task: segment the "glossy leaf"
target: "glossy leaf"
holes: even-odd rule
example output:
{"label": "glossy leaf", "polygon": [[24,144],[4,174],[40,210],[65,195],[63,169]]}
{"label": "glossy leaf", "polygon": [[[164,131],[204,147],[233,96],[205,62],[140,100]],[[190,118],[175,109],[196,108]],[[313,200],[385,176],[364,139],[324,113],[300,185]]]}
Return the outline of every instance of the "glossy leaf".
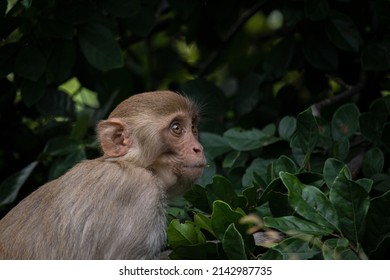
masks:
{"label": "glossy leaf", "polygon": [[206,194],[206,190],[205,188],[198,185],[194,185],[185,195],[184,193],[184,198],[189,202],[195,207],[205,212],[210,213],[211,213],[211,208]]}
{"label": "glossy leaf", "polygon": [[311,153],[316,145],[318,140],[318,134],[319,136],[318,128],[316,120],[313,115],[310,107],[297,116],[297,137],[303,152],[306,153]]}
{"label": "glossy leaf", "polygon": [[337,212],[337,213],[340,218],[340,228],[344,235],[350,240],[354,242],[357,242],[361,240],[361,236],[364,230],[365,219],[370,203],[369,195],[364,188],[355,182],[347,179],[345,175],[342,172],[336,179],[331,189],[330,188],[329,198]]}
{"label": "glossy leaf", "polygon": [[345,104],[336,110],[332,118],[332,135],[335,140],[339,140],[342,138],[347,138],[353,135],[357,130],[359,126],[359,121],[358,121],[360,113],[359,110],[355,104]]}
{"label": "glossy leaf", "polygon": [[297,177],[289,173],[281,172],[280,175],[283,183],[288,190],[288,201],[291,207],[300,215],[310,221],[326,228],[334,230],[338,230],[339,219],[335,209],[332,204],[324,194],[316,187],[301,183]]}
{"label": "glossy leaf", "polygon": [[245,260],[247,259],[245,251],[245,247],[243,238],[235,226],[234,223],[231,223],[226,230],[222,240],[222,246],[228,258],[228,259],[235,260]]}
{"label": "glossy leaf", "polygon": [[328,235],[332,233],[333,229],[325,227],[297,217],[293,216],[286,216],[280,217],[275,218],[271,217],[264,217],[263,221],[265,226],[269,227],[274,228],[289,235],[306,234],[317,236]]}
{"label": "glossy leaf", "polygon": [[[319,248],[312,245],[308,239],[307,241],[303,235],[302,238],[296,237],[298,238],[292,237],[288,238],[284,240],[279,244],[273,247],[269,252],[275,251],[280,254],[281,258],[285,260],[307,260],[313,258],[321,252]],[[264,259],[273,259],[275,255],[274,254],[269,258],[267,253],[261,258]]]}
{"label": "glossy leaf", "polygon": [[346,172],[348,180],[352,178],[352,176],[346,164],[336,159],[332,158],[328,158],[325,162],[323,170],[324,179],[329,189],[333,186],[335,180],[339,175],[341,171]]}
{"label": "glossy leaf", "polygon": [[242,185],[245,186],[250,186],[254,183],[258,183],[256,176],[260,177],[263,181],[267,182],[267,170],[268,166],[272,161],[268,159],[267,159],[258,158],[254,159],[246,170],[244,175],[242,178]]}
{"label": "glossy leaf", "polygon": [[324,243],[322,248],[322,252],[325,260],[356,260],[360,259],[352,249],[350,245],[348,240],[344,238],[340,239],[333,238],[331,239],[327,239]]}
{"label": "glossy leaf", "polygon": [[370,141],[377,145],[380,145],[381,141],[382,131],[383,127],[383,123],[376,117],[374,113],[370,112],[364,112],[366,113],[362,113],[359,117],[359,124],[360,130],[363,136]]}
{"label": "glossy leaf", "polygon": [[224,138],[232,148],[238,151],[249,151],[257,149],[263,146],[266,146],[273,143],[278,140],[277,138],[272,135],[266,133],[268,131],[264,131],[254,128],[250,130],[243,131],[237,128],[233,128],[225,132],[223,136]]}
{"label": "glossy leaf", "polygon": [[280,122],[278,128],[278,132],[280,137],[286,140],[292,139],[291,138],[293,134],[296,130],[297,125],[296,122],[296,118],[289,116],[285,116]]}
{"label": "glossy leaf", "polygon": [[221,136],[217,134],[213,133],[206,132],[202,132],[201,134],[200,132],[200,141],[202,144],[204,148],[212,158],[214,158],[223,154],[231,150],[231,149],[229,145],[225,139]]}
{"label": "glossy leaf", "polygon": [[191,222],[186,221],[185,223],[181,223],[176,219],[172,220],[168,227],[167,234],[168,232],[168,242],[170,246],[175,247],[181,246],[192,245],[202,244],[206,242],[205,238],[198,227],[197,227]]}
{"label": "glossy leaf", "polygon": [[274,164],[274,173],[278,176],[280,175],[278,174],[282,171],[288,172],[293,174],[297,172],[298,170],[297,166],[296,165],[293,160],[292,161],[289,157],[282,155],[284,156],[279,157]]}
{"label": "glossy leaf", "polygon": [[379,149],[379,148],[375,147],[369,150],[368,150],[364,156],[362,166],[362,170],[365,176],[367,177],[371,177],[376,174],[381,173],[382,173],[384,165],[384,161],[385,161],[383,152]]}
{"label": "glossy leaf", "polygon": [[237,207],[238,205],[238,198],[236,192],[235,194],[234,188],[231,182],[225,178],[221,176],[218,175],[213,178],[213,182],[210,184],[206,186],[206,194],[210,205],[212,205],[215,200],[220,200],[225,202],[233,207]]}
{"label": "glossy leaf", "polygon": [[216,200],[213,204],[213,210],[211,218],[211,225],[214,232],[217,238],[222,241],[224,235],[226,230],[232,222],[237,226],[239,226],[239,219],[245,215],[242,212],[237,210],[233,210],[228,204],[222,201]]}
{"label": "glossy leaf", "polygon": [[367,215],[367,221],[364,240],[364,247],[366,252],[370,255],[375,256],[376,253],[381,252],[389,252],[390,247],[388,242],[390,237],[390,190],[384,194],[376,198],[372,199]]}
{"label": "glossy leaf", "polygon": [[212,228],[211,223],[211,219],[210,217],[206,217],[204,214],[200,213],[196,213],[194,216],[194,222],[199,228],[207,230],[207,231],[215,236],[215,235]]}

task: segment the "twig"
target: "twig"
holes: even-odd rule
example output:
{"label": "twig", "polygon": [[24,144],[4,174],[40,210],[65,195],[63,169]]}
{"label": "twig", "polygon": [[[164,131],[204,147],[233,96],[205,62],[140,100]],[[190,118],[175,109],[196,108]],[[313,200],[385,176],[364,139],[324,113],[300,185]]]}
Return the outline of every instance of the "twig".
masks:
{"label": "twig", "polygon": [[359,94],[363,86],[365,85],[366,81],[366,77],[365,73],[362,73],[360,79],[360,80],[356,85],[352,86],[345,84],[342,80],[341,84],[343,84],[347,89],[341,93],[320,101],[316,103],[311,106],[313,114],[313,115],[318,116],[320,116],[322,108],[326,107],[333,104],[337,103],[348,98],[356,95]]}

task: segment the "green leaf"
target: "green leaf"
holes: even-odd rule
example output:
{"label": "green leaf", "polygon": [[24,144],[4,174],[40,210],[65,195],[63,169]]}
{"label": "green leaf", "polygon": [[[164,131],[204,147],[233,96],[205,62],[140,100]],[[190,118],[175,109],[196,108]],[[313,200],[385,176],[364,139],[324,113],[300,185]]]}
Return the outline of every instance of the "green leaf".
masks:
{"label": "green leaf", "polygon": [[215,235],[212,228],[211,222],[211,218],[205,216],[204,214],[200,213],[196,213],[194,216],[194,222],[199,228],[204,229],[211,233],[211,234],[215,236]]}
{"label": "green leaf", "polygon": [[303,53],[308,62],[318,69],[326,71],[333,71],[338,68],[339,60],[337,49],[332,45],[324,34],[318,33],[320,34],[312,34],[305,37],[303,41]]}
{"label": "green leaf", "polygon": [[168,244],[172,247],[191,245],[203,244],[207,241],[204,236],[201,232],[199,228],[194,225],[194,223],[187,221],[184,223],[180,223],[179,219],[175,219],[170,222],[167,232],[168,236]]}
{"label": "green leaf", "polygon": [[355,104],[346,104],[337,109],[332,118],[332,135],[335,140],[339,140],[342,138],[348,138],[354,134],[357,130],[359,126],[359,117],[360,113],[359,110]]}
{"label": "green leaf", "polygon": [[328,235],[332,233],[333,229],[322,226],[302,219],[294,216],[286,216],[277,218],[269,217],[263,217],[264,226],[274,228],[289,235],[303,234],[301,233],[317,236]]}
{"label": "green leaf", "polygon": [[194,185],[185,195],[184,193],[184,198],[195,207],[205,212],[210,213],[211,213],[211,207],[210,207],[206,193],[206,189],[198,185]]}
{"label": "green leaf", "polygon": [[278,132],[280,137],[286,140],[290,140],[295,131],[297,126],[297,122],[295,118],[290,116],[285,116],[280,122],[278,128]]}
{"label": "green leaf", "polygon": [[242,191],[243,196],[245,197],[247,201],[248,207],[253,207],[257,206],[259,195],[258,190],[259,192],[259,190],[258,186],[254,186],[247,188]]}
{"label": "green leaf", "polygon": [[362,40],[360,36],[359,31],[351,18],[341,13],[336,11],[332,11],[328,20],[325,27],[326,32],[328,37],[332,43],[342,50],[349,51],[358,52],[360,47],[361,42]]}
{"label": "green leaf", "polygon": [[311,108],[309,108],[297,115],[297,137],[301,148],[304,153],[311,153],[314,149],[317,143],[319,134],[318,127],[315,117],[313,116]]}
{"label": "green leaf", "polygon": [[365,176],[367,177],[371,177],[376,174],[381,173],[382,173],[384,165],[384,156],[383,152],[379,148],[375,147],[366,152],[366,153],[363,158],[362,166],[362,170]]}
{"label": "green leaf", "polygon": [[334,142],[331,148],[332,154],[331,152],[331,156],[337,159],[342,161],[346,161],[347,160],[350,148],[350,143],[349,138],[340,138],[339,140]]}
{"label": "green leaf", "polygon": [[362,134],[365,138],[377,145],[380,145],[381,141],[382,132],[383,126],[383,122],[382,122],[377,118],[373,112],[365,112],[360,115],[359,120],[359,127]]}
{"label": "green leaf", "polygon": [[356,180],[356,183],[363,187],[364,190],[368,193],[370,193],[372,187],[374,182],[372,181],[374,180],[366,178],[362,178],[358,180]]}
{"label": "green leaf", "polygon": [[201,133],[200,134],[200,141],[203,145],[204,149],[213,159],[231,150],[230,146],[229,145],[225,139],[221,136],[217,134],[207,132],[203,132]]}
{"label": "green leaf", "polygon": [[239,158],[241,154],[241,152],[237,151],[231,151],[231,152],[227,154],[224,158],[222,165],[223,168],[225,169],[234,167],[235,164]]}
{"label": "green leaf", "polygon": [[46,59],[44,55],[37,48],[33,46],[26,46],[21,49],[16,57],[14,69],[16,74],[22,77],[32,81],[37,81],[42,76],[45,71],[46,67]]}
{"label": "green leaf", "polygon": [[374,255],[379,252],[386,252],[388,255],[389,249],[388,243],[384,242],[389,240],[390,236],[390,190],[384,194],[380,196],[373,199],[372,200],[367,214],[365,235],[363,244],[366,252],[370,255]]}
{"label": "green leaf", "polygon": [[364,225],[366,216],[370,202],[369,196],[365,189],[357,183],[347,179],[347,178],[342,171],[336,179],[331,189],[330,188],[329,198],[337,212],[337,213],[340,218],[340,228],[343,234],[350,240],[354,242],[359,242],[364,229]]}
{"label": "green leaf", "polygon": [[280,172],[280,178],[288,190],[288,201],[292,208],[300,215],[310,221],[331,230],[338,230],[338,217],[335,209],[326,196],[316,187],[310,185],[306,185],[300,182],[298,178],[295,176],[286,172]]}
{"label": "green leaf", "polygon": [[[296,237],[291,237],[284,240],[279,244],[271,248],[280,254],[284,260],[306,260],[310,259],[314,257],[321,252],[319,248],[315,246],[308,240],[303,236]],[[266,253],[261,259],[269,259]]]}
{"label": "green leaf", "polygon": [[256,175],[263,179],[263,181],[267,181],[267,171],[268,165],[273,162],[272,161],[268,159],[267,159],[258,158],[254,159],[246,170],[244,175],[242,179],[242,185],[245,186],[250,186],[254,183],[257,183],[256,176],[254,175]]}
{"label": "green leaf", "polygon": [[328,0],[305,0],[305,15],[310,19],[315,21],[324,19],[327,17],[330,10]]}
{"label": "green leaf", "polygon": [[325,260],[356,260],[360,259],[356,254],[351,248],[348,240],[344,238],[339,239],[333,238],[331,239],[327,239],[324,243],[322,248],[322,252]]}
{"label": "green leaf", "polygon": [[257,149],[263,146],[267,146],[279,140],[273,135],[268,133],[270,132],[265,129],[261,130],[254,128],[250,130],[244,131],[237,128],[233,128],[226,131],[223,136],[229,145],[234,149],[238,151],[249,151]]}
{"label": "green leaf", "polygon": [[114,37],[112,33],[108,28],[103,25],[99,24],[89,24],[82,26],[79,30],[78,37],[81,50],[89,63],[96,68],[102,71],[106,71],[123,66],[123,60],[121,50]]}
{"label": "green leaf", "polygon": [[38,162],[34,161],[24,168],[4,180],[0,185],[0,209],[10,204],[15,201],[20,190],[23,185],[29,177],[36,166],[37,166]]}
{"label": "green leaf", "polygon": [[278,158],[274,164],[274,171],[276,176],[279,176],[279,173],[282,171],[288,172],[293,174],[296,173],[298,168],[297,167],[293,160],[286,156],[282,155],[282,156]]}
{"label": "green leaf", "polygon": [[215,200],[220,200],[225,202],[233,207],[237,207],[238,202],[238,198],[236,192],[235,194],[234,188],[231,182],[225,178],[221,176],[218,175],[213,178],[213,182],[210,184],[206,186],[206,194],[210,205],[212,205]]}
{"label": "green leaf", "polygon": [[232,222],[226,230],[222,240],[222,246],[229,260],[245,260],[247,259],[245,251],[245,248],[244,241],[241,235],[233,223]]}
{"label": "green leaf", "polygon": [[341,171],[346,172],[347,172],[347,178],[351,180],[352,176],[346,164],[334,158],[328,158],[325,162],[324,166],[323,171],[324,178],[327,186],[330,188],[333,186],[335,180],[339,175]]}
{"label": "green leaf", "polygon": [[239,228],[244,226],[239,225],[239,219],[243,217],[245,214],[237,210],[233,210],[230,205],[222,201],[216,200],[213,204],[213,210],[211,218],[211,225],[214,232],[217,238],[222,241],[226,230],[232,222]]}

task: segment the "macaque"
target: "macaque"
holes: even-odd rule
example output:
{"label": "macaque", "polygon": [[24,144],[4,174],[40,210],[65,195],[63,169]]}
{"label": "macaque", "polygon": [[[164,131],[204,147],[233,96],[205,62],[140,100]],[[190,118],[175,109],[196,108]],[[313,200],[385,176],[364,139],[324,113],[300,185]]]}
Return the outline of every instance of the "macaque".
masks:
{"label": "macaque", "polygon": [[170,198],[184,193],[201,174],[206,164],[202,146],[198,140],[198,106],[187,97],[168,91],[157,91],[134,95],[119,104],[109,116],[107,120],[100,121],[97,126],[97,134],[103,154],[100,158],[80,162],[59,178],[45,184],[23,200],[0,221],[0,259],[157,259],[166,242],[166,212],[167,202]]}

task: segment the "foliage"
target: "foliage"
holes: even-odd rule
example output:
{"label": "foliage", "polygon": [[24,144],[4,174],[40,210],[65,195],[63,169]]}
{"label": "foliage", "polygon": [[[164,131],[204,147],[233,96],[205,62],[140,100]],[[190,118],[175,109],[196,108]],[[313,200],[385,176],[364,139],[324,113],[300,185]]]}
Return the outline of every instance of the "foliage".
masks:
{"label": "foliage", "polygon": [[133,93],[166,88],[185,93],[203,104],[202,141],[210,164],[194,188],[183,197],[171,203],[168,237],[172,258],[287,259],[322,259],[388,258],[390,226],[388,206],[390,185],[389,171],[390,133],[389,115],[390,61],[389,2],[385,0],[364,1],[360,0],[281,0],[277,1],[255,0],[242,1],[154,0],[8,0],[0,2],[0,124],[3,132],[0,141],[0,210],[3,215],[20,200],[40,185],[63,174],[78,161],[97,157],[100,153],[94,135],[94,127],[99,120],[105,118],[115,105]]}
{"label": "foliage", "polygon": [[[169,230],[173,228],[178,232],[183,232],[191,226],[196,235],[190,240],[183,234],[169,235],[169,243],[173,250],[171,258],[180,258],[277,259],[352,259],[383,258],[389,249],[390,226],[387,205],[390,195],[390,175],[384,171],[384,159],[390,151],[386,148],[388,139],[383,138],[387,123],[383,121],[376,131],[377,135],[382,135],[376,144],[369,140],[372,130],[361,125],[365,120],[366,113],[361,114],[355,104],[349,103],[338,108],[330,121],[312,115],[310,107],[295,118],[288,115],[280,121],[278,127],[269,125],[262,130],[228,130],[219,141],[219,147],[205,145],[206,151],[224,150],[222,154],[211,157],[209,161],[223,161],[222,168],[218,170],[218,175],[211,176],[206,173],[200,183],[184,196],[188,204],[185,212],[173,214]],[[373,102],[368,113],[390,115],[390,98],[386,97]],[[351,172],[352,161],[362,160],[362,173],[360,178]],[[283,233],[285,237],[280,240],[280,235],[265,241],[264,236],[271,235],[276,230]],[[263,238],[257,238],[252,229],[263,231]],[[363,157],[355,151],[359,147],[364,147],[366,151]],[[210,133],[202,136],[214,138],[219,137]],[[184,224],[177,224],[180,219],[186,220]]]}

